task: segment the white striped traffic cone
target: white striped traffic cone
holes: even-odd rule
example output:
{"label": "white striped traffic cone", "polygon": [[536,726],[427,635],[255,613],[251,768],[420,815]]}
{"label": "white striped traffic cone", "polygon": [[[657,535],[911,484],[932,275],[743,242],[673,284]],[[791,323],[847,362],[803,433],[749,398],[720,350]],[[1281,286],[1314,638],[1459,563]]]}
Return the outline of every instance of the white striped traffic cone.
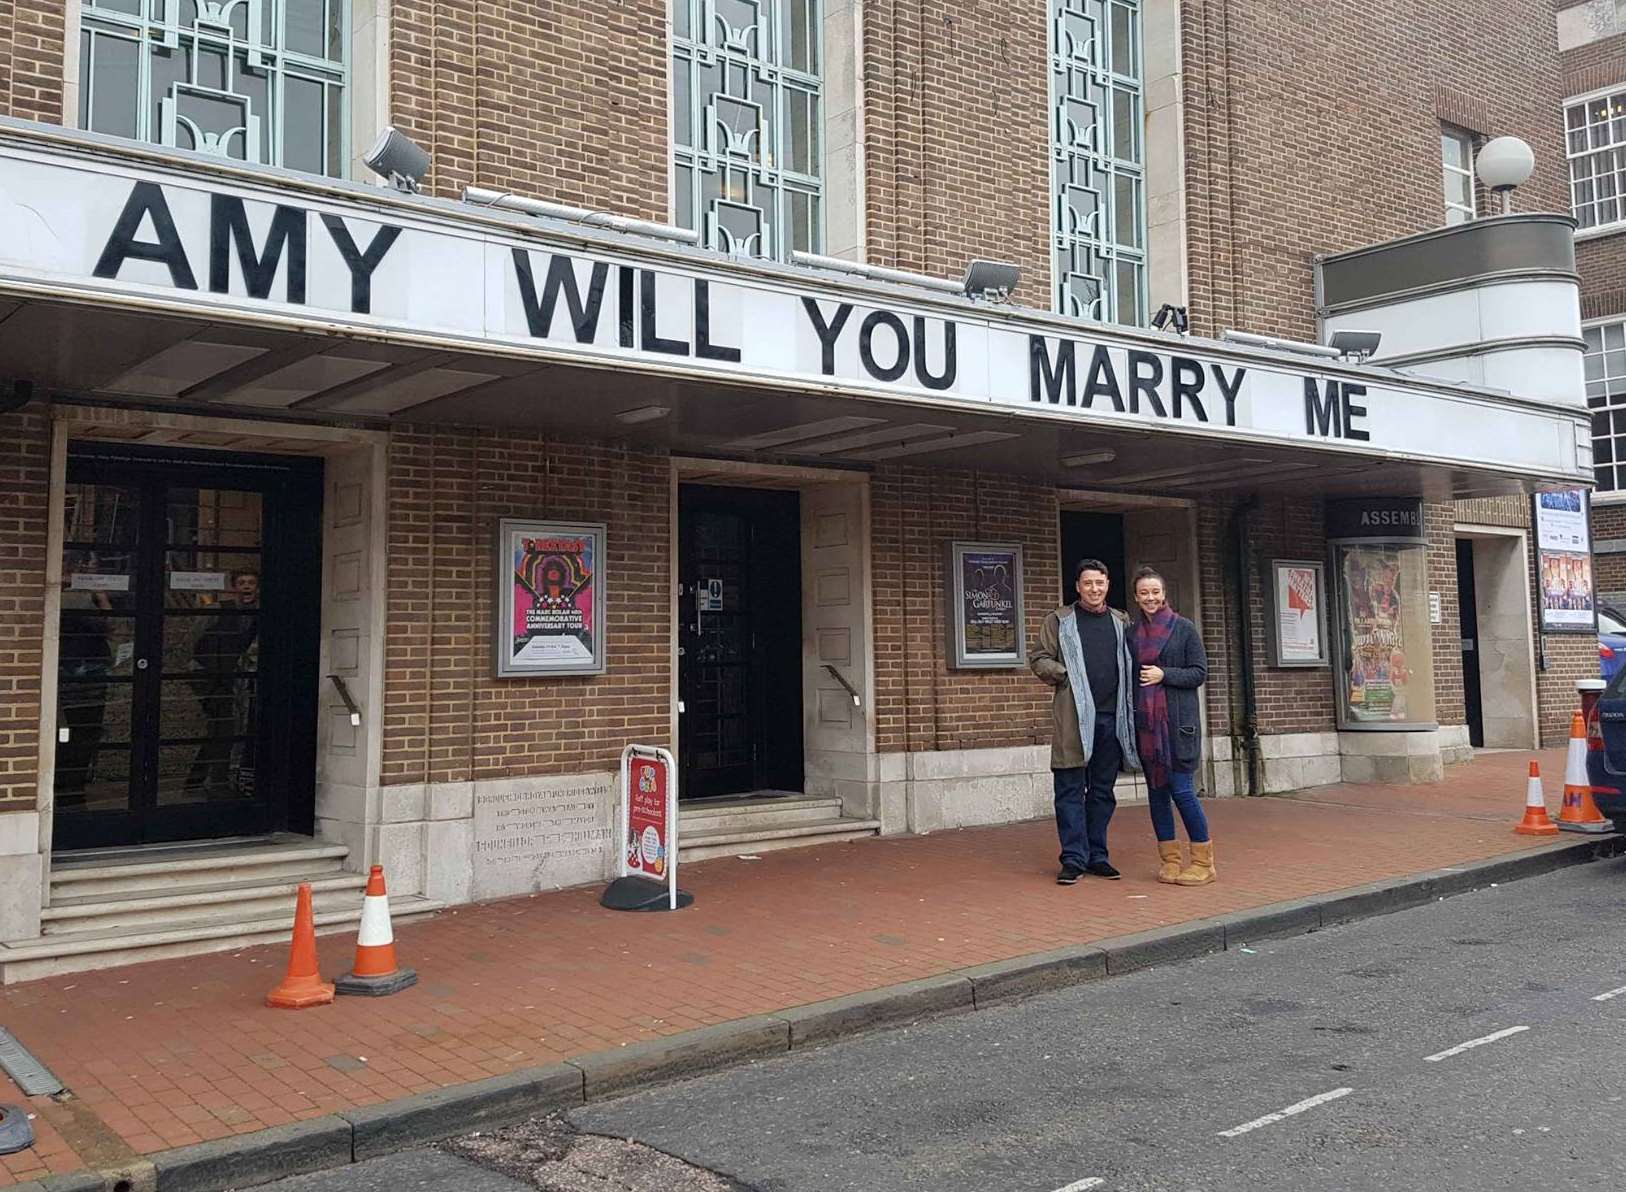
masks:
{"label": "white striped traffic cone", "polygon": [[340,994],[381,996],[398,992],[418,983],[415,970],[398,968],[382,866],[374,865],[371,869],[365,892],[353,970],[335,982],[335,991]]}

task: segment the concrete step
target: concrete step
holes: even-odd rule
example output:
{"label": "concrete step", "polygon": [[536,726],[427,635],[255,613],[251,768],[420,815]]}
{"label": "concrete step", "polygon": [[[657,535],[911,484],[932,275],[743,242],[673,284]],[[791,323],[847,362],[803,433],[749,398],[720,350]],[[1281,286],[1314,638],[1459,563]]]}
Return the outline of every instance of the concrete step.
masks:
{"label": "concrete step", "polygon": [[815,822],[840,817],[842,801],[835,797],[784,796],[710,800],[681,802],[679,809],[680,836],[704,834],[726,830],[746,830]]}
{"label": "concrete step", "polygon": [[50,880],[51,900],[138,896],[144,894],[178,894],[210,888],[226,882],[270,883],[341,873],[348,850],[342,845],[321,843],[306,837],[284,837],[271,840],[228,845],[121,851],[101,854],[73,854],[53,857]]}
{"label": "concrete step", "polygon": [[[285,913],[249,919],[238,916],[216,918],[182,926],[159,929],[115,929],[54,935],[20,944],[0,945],[0,983],[9,984],[81,971],[271,944],[288,944],[295,910],[290,902]],[[442,909],[444,904],[419,896],[404,896],[390,899],[392,924],[397,925]],[[352,908],[317,913],[316,922],[318,934],[330,934],[353,929],[360,919],[361,905],[359,897]],[[267,989],[280,978],[284,957],[278,954],[275,963],[267,965]]]}
{"label": "concrete step", "polygon": [[839,817],[834,817],[810,822],[755,829],[726,829],[705,833],[690,833],[680,826],[679,841],[679,863],[697,861],[715,857],[754,854],[781,849],[842,842],[877,836],[881,821]]}
{"label": "concrete step", "polygon": [[337,911],[359,904],[367,881],[365,875],[324,871],[268,881],[257,879],[223,881],[211,886],[188,887],[177,893],[146,891],[112,895],[100,894],[59,896],[42,913],[42,930],[46,936],[65,936],[78,933],[121,930],[154,930],[191,925],[227,917],[251,921],[292,911],[300,881],[310,881],[316,912]]}

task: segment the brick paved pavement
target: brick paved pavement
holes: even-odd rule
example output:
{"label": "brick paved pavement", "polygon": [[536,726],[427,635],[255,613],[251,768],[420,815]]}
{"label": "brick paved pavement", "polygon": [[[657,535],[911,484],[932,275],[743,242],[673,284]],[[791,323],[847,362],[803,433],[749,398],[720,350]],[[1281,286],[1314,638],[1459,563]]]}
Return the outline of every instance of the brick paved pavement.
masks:
{"label": "brick paved pavement", "polygon": [[[1287,797],[1208,802],[1221,878],[1215,886],[1191,889],[1158,885],[1148,814],[1141,805],[1121,808],[1111,838],[1125,881],[1054,885],[1056,841],[1048,821],[873,840],[699,863],[682,871],[697,904],[676,915],[619,915],[597,907],[598,888],[571,890],[458,909],[397,930],[398,950],[422,975],[419,987],[389,999],[342,999],[331,1007],[295,1012],[264,1009],[262,999],[285,965],[286,948],[261,948],[55,978],[0,989],[0,1020],[50,1066],[78,1100],[28,1099],[39,1137],[35,1148],[0,1160],[0,1184],[294,1121],[702,1026],[990,962],[1522,850],[1534,842],[1510,832],[1522,808],[1526,753],[1484,753],[1439,784],[1410,787],[1341,784]],[[347,969],[354,938],[336,935],[319,941],[324,973]],[[1541,753],[1549,804],[1556,814],[1562,784],[1562,751]],[[0,1079],[0,1099],[26,1100]]]}

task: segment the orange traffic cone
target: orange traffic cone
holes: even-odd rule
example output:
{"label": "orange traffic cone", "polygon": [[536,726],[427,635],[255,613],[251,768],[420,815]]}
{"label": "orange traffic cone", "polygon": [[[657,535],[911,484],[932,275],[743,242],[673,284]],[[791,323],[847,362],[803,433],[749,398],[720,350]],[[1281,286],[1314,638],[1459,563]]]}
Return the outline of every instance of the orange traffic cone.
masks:
{"label": "orange traffic cone", "polygon": [[302,1008],[332,1003],[335,993],[334,985],[321,980],[317,961],[311,887],[309,883],[301,883],[298,888],[296,911],[288,970],[284,980],[266,996],[266,1005],[277,1008]]}
{"label": "orange traffic cone", "polygon": [[1561,830],[1585,833],[1605,833],[1613,831],[1613,825],[1600,814],[1592,797],[1586,770],[1586,730],[1583,714],[1577,710],[1572,717],[1572,726],[1567,755],[1563,803],[1557,825]]}
{"label": "orange traffic cone", "polygon": [[398,968],[396,957],[382,865],[374,865],[371,869],[365,892],[354,966],[351,972],[339,978],[334,985],[338,993],[375,996],[391,994],[417,984],[417,975],[414,970]]}
{"label": "orange traffic cone", "polygon": [[1549,818],[1545,803],[1538,762],[1533,759],[1529,763],[1529,773],[1524,817],[1514,830],[1517,834],[1532,835],[1556,835],[1559,829]]}

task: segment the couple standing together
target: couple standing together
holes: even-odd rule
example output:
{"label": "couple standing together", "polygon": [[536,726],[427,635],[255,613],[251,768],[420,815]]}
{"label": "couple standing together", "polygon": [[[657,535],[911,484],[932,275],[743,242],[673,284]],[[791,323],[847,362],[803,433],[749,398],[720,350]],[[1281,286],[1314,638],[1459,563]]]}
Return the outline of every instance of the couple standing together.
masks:
{"label": "couple standing together", "polygon": [[[1116,806],[1114,787],[1120,769],[1144,771],[1160,860],[1159,882],[1199,886],[1214,881],[1213,844],[1193,785],[1200,754],[1198,689],[1206,679],[1207,657],[1194,624],[1167,606],[1163,576],[1145,566],[1134,575],[1134,618],[1107,605],[1110,580],[1104,562],[1084,558],[1073,570],[1078,601],[1048,613],[1029,663],[1037,676],[1054,687],[1052,757],[1056,817],[1061,846],[1059,884],[1073,885],[1084,873],[1114,880],[1121,875],[1108,861],[1107,828]],[[1174,812],[1177,807],[1192,845],[1187,865],[1175,833]]]}

